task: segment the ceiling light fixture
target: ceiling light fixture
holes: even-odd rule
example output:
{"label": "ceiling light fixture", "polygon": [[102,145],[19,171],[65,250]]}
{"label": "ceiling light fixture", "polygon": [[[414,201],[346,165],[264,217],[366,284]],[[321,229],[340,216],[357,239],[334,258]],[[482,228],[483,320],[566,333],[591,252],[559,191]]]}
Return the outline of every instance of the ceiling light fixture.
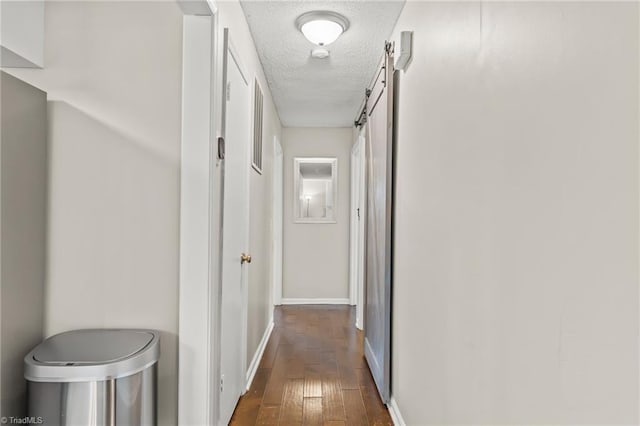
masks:
{"label": "ceiling light fixture", "polygon": [[296,23],[297,28],[301,31],[308,40],[313,43],[320,46],[325,46],[334,42],[342,33],[348,29],[349,25],[349,21],[343,16],[334,12],[326,11],[312,11],[303,14],[297,18]]}

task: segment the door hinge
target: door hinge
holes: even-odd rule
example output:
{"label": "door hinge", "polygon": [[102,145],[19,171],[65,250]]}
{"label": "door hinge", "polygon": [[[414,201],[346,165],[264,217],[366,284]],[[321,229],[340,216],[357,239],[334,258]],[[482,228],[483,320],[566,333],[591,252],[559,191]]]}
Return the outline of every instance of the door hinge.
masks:
{"label": "door hinge", "polygon": [[218,159],[222,160],[223,159],[225,158],[225,141],[223,137],[218,137],[217,142],[217,153]]}
{"label": "door hinge", "polygon": [[226,91],[226,100],[229,101],[231,101],[230,100],[231,82],[227,82]]}
{"label": "door hinge", "polygon": [[223,392],[224,384],[224,375],[220,380],[220,390],[221,394]]}
{"label": "door hinge", "polygon": [[359,221],[360,219],[360,208],[357,208],[357,217]]}

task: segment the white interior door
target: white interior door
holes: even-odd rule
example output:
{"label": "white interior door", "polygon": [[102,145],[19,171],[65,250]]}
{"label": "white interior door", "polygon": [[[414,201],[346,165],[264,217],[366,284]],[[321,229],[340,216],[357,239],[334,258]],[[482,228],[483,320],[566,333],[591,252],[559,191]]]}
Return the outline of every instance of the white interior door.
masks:
{"label": "white interior door", "polygon": [[365,162],[364,129],[359,134],[352,150],[351,163],[351,237],[350,244],[351,248],[350,269],[350,277],[351,303],[356,305],[356,328],[363,329],[364,323],[364,291],[365,225],[365,176]]}
{"label": "white interior door", "polygon": [[280,305],[282,300],[282,276],[283,254],[283,159],[283,153],[281,145],[277,138],[274,138],[273,184],[273,285],[273,301],[274,305]]}
{"label": "white interior door", "polygon": [[225,29],[223,66],[225,84],[224,131],[225,143],[222,236],[222,275],[221,304],[220,405],[219,424],[228,424],[239,398],[245,389],[246,352],[246,327],[248,263],[242,260],[244,253],[248,254],[249,236],[249,201],[250,139],[250,93],[247,75],[243,71],[237,53],[230,43],[227,29]]}

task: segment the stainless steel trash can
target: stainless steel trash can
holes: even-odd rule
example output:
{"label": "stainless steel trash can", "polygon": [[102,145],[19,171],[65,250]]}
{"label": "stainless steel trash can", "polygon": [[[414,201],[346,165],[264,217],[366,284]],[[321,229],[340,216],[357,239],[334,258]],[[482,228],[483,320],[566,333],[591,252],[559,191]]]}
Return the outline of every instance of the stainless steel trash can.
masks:
{"label": "stainless steel trash can", "polygon": [[92,329],[70,331],[50,337],[33,349],[24,359],[28,393],[28,415],[45,425],[60,426],[144,426],[157,424],[156,407],[157,362],[159,358],[159,332],[151,330],[127,329]]}

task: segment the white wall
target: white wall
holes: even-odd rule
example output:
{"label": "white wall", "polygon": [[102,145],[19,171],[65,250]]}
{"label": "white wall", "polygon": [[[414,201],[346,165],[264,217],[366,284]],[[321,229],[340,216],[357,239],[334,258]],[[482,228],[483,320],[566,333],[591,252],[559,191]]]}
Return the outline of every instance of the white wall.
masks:
{"label": "white wall", "polygon": [[247,368],[253,358],[260,342],[272,318],[273,313],[272,288],[272,236],[271,204],[272,200],[273,144],[274,136],[280,137],[282,128],[280,122],[249,28],[239,2],[235,1],[219,2],[219,30],[222,31],[227,26],[230,30],[230,37],[236,48],[249,75],[251,93],[253,93],[253,82],[256,77],[262,89],[264,97],[263,122],[263,170],[261,175],[251,168],[250,183],[250,245],[249,249],[252,259],[249,269],[248,317],[247,322]]}
{"label": "white wall", "polygon": [[[349,128],[284,128],[282,141],[284,161],[284,230],[283,299],[348,299],[349,295],[348,277],[349,271],[349,230],[350,154],[353,141],[353,130]],[[338,179],[337,224],[316,224],[294,223],[293,212],[294,207],[293,164],[295,157],[336,157],[338,161]]]}
{"label": "white wall", "polygon": [[42,70],[7,70],[49,93],[49,166],[48,270],[46,288],[46,335],[86,327],[148,327],[162,331],[158,390],[160,424],[176,424],[177,388],[177,335],[179,232],[179,177],[181,110],[182,14],[175,2],[48,2],[46,10],[46,68]]}
{"label": "white wall", "polygon": [[0,66],[5,66],[35,68],[42,67],[44,58],[45,4],[44,0],[17,1],[13,0],[5,0],[0,3]]}
{"label": "white wall", "polygon": [[23,375],[24,356],[43,339],[44,328],[44,304],[47,180],[46,93],[39,90],[5,73],[0,71],[0,258],[0,417],[24,417],[26,413],[26,385]]}
{"label": "white wall", "polygon": [[638,424],[638,6],[634,3],[579,2],[567,3],[440,3],[408,2],[394,31],[414,30],[414,60],[400,82],[395,223],[394,299],[392,391],[407,424]]}

